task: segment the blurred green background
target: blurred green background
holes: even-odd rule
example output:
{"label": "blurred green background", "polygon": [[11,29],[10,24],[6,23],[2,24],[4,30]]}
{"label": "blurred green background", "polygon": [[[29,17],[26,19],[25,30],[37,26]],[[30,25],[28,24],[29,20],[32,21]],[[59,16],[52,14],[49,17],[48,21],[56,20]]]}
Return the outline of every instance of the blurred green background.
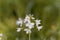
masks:
{"label": "blurred green background", "polygon": [[19,17],[24,18],[26,14],[33,14],[36,19],[41,19],[41,21],[42,19],[41,24],[43,27],[39,32],[37,30],[33,30],[31,36],[31,40],[60,40],[60,0],[0,0],[0,33],[4,34],[3,35],[3,40],[28,40],[28,35],[26,35],[23,31],[18,33],[17,34],[16,29],[18,26],[17,27],[16,22]]}

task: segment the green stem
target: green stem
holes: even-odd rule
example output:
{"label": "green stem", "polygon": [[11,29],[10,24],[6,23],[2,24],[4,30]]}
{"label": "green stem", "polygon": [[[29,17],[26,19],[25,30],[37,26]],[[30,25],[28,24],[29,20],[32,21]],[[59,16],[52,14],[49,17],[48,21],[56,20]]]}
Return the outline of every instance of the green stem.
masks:
{"label": "green stem", "polygon": [[29,34],[29,40],[30,40],[30,32]]}

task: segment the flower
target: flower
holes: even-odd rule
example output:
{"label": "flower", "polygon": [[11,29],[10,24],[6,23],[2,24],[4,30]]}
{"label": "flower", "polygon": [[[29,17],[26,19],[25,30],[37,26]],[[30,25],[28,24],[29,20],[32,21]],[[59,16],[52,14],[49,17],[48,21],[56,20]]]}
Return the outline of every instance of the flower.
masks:
{"label": "flower", "polygon": [[24,28],[17,28],[17,32],[19,32]]}
{"label": "flower", "polygon": [[30,23],[30,20],[28,19],[24,19],[24,23]]}
{"label": "flower", "polygon": [[31,30],[29,29],[24,29],[25,32],[26,30],[26,34],[30,34],[31,32]]}
{"label": "flower", "polygon": [[20,17],[19,20],[15,23],[19,26],[22,26],[22,19]]}
{"label": "flower", "polygon": [[36,22],[36,26],[37,26],[42,23],[39,22],[42,21],[37,19]]}
{"label": "flower", "polygon": [[30,20],[28,19],[24,19],[24,22],[27,28],[29,26]]}
{"label": "flower", "polygon": [[[39,22],[42,21],[37,19],[35,20],[36,19],[32,16],[34,15],[28,14],[30,15],[26,15],[26,17],[22,20],[20,17],[19,20],[15,23],[21,28],[17,28],[17,32],[19,32],[24,28],[19,26],[22,26],[22,24],[25,24],[26,28],[24,26],[25,29],[24,30],[26,33],[27,34],[31,33],[31,29],[35,27],[34,26],[36,26],[39,32],[41,30],[43,26],[40,26],[41,23]],[[35,25],[35,24],[36,24],[37,25]]]}
{"label": "flower", "polygon": [[25,25],[27,26],[25,27],[28,27],[30,29],[34,28],[34,23],[29,23]]}
{"label": "flower", "polygon": [[34,23],[30,23],[28,27],[30,29],[34,28]]}
{"label": "flower", "polygon": [[34,23],[30,23],[32,22],[28,23],[25,24],[27,28],[28,27],[30,29],[34,28]]}
{"label": "flower", "polygon": [[41,30],[43,26],[39,26],[37,28],[39,32]]}

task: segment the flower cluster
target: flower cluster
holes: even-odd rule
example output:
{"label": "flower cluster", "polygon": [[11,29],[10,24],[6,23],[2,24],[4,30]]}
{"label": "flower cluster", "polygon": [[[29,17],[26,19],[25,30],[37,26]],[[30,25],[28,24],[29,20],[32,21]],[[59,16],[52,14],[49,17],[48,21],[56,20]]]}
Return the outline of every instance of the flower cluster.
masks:
{"label": "flower cluster", "polygon": [[[31,29],[35,27],[33,26],[36,26],[39,32],[40,29],[42,29],[42,26],[40,26],[41,22],[40,24],[41,20],[36,19],[32,16],[34,15],[28,14],[30,15],[26,15],[26,16],[23,20],[20,18],[18,19],[16,23],[18,27],[19,25],[19,28],[17,28],[17,32],[20,32],[22,29],[27,32],[25,33],[27,34],[31,33]],[[23,24],[25,24],[26,28],[23,28]]]}

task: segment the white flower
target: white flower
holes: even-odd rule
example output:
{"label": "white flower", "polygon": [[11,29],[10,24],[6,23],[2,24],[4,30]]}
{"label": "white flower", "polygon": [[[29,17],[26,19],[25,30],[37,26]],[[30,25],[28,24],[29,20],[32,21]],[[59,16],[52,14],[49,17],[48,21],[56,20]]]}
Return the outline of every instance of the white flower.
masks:
{"label": "white flower", "polygon": [[24,22],[27,28],[29,26],[30,20],[28,19],[24,19]]}
{"label": "white flower", "polygon": [[34,23],[30,23],[28,28],[30,29],[34,28]]}
{"label": "white flower", "polygon": [[31,32],[31,30],[29,29],[24,29],[25,32],[26,30],[26,34],[30,34]]}
{"label": "white flower", "polygon": [[16,23],[19,27],[19,25],[22,26],[22,19],[20,17],[19,19]]}
{"label": "white flower", "polygon": [[28,19],[24,19],[24,23],[30,23],[30,20]]}
{"label": "white flower", "polygon": [[0,32],[0,37],[3,36],[2,32],[1,34]]}
{"label": "white flower", "polygon": [[26,27],[28,27],[30,29],[34,28],[34,23],[28,23],[24,25],[26,25]]}
{"label": "white flower", "polygon": [[37,28],[39,32],[41,30],[43,26],[39,26]]}
{"label": "white flower", "polygon": [[36,26],[37,26],[42,23],[39,22],[42,21],[37,19],[36,22]]}
{"label": "white flower", "polygon": [[19,32],[24,28],[17,28],[17,32]]}

